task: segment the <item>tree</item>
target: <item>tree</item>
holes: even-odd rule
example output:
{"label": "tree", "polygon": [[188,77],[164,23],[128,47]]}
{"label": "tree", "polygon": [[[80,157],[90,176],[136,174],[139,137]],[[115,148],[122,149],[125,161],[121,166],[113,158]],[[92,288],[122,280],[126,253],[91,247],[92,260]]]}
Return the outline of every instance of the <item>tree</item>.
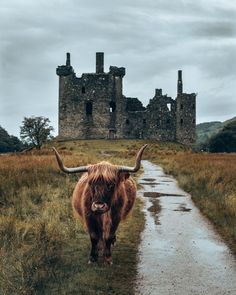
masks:
{"label": "tree", "polygon": [[209,146],[208,144],[209,150],[209,151],[214,153],[221,152],[236,152],[236,121],[233,121],[224,127],[223,130],[218,133],[209,140]]}
{"label": "tree", "polygon": [[5,129],[0,126],[0,153],[12,152],[19,151],[24,148],[23,144],[17,137],[9,135],[8,133]]}
{"label": "tree", "polygon": [[34,146],[38,149],[40,149],[43,143],[52,138],[51,131],[54,131],[53,127],[49,125],[50,121],[49,119],[41,116],[37,117],[31,116],[33,117],[26,118],[28,117],[24,117],[24,120],[22,121],[23,125],[20,128],[20,136],[23,141],[28,144]]}

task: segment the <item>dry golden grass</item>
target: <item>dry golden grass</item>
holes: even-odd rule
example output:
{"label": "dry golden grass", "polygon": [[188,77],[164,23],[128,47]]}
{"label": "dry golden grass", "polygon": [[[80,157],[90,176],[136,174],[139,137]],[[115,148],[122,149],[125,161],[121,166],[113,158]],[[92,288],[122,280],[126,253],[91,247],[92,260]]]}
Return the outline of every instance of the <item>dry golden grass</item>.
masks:
{"label": "dry golden grass", "polygon": [[[127,294],[127,287],[133,294],[133,285],[136,271],[137,253],[140,236],[144,223],[144,216],[140,209],[141,203],[137,201],[131,217],[121,225],[118,234],[118,243],[113,252],[114,266],[111,268],[103,266],[102,262],[97,266],[92,267],[87,264],[90,245],[89,237],[84,231],[82,225],[72,217],[71,197],[78,175],[66,175],[60,172],[51,149],[46,148],[42,151],[19,155],[0,156],[0,169],[0,294]],[[58,147],[67,166],[83,165],[89,163],[95,163],[104,156],[112,162],[115,153],[113,149],[102,148],[94,149],[94,144],[87,146],[87,142],[68,146],[60,143]],[[116,155],[116,162],[124,161]]]}

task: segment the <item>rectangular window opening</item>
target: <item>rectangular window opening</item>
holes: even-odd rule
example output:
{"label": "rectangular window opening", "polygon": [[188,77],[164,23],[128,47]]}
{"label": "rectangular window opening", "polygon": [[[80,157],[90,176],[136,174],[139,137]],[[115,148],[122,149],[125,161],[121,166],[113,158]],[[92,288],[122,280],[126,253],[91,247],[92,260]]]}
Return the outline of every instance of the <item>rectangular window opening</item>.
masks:
{"label": "rectangular window opening", "polygon": [[92,115],[92,102],[87,102],[86,105],[86,114],[87,116]]}
{"label": "rectangular window opening", "polygon": [[116,109],[116,103],[113,101],[111,101],[110,104],[110,108],[109,109],[110,113],[114,113]]}

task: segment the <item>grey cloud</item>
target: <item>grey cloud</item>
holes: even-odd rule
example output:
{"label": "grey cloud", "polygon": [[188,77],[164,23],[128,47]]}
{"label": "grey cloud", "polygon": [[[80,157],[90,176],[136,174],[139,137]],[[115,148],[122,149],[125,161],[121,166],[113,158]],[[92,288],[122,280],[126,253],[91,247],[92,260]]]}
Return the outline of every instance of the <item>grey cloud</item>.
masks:
{"label": "grey cloud", "polygon": [[[176,73],[177,69],[183,69],[184,73],[186,90],[199,93],[199,101],[198,122],[214,113],[214,108],[209,108],[218,93],[214,88],[224,81],[224,107],[215,108],[215,112],[221,117],[233,109],[231,97],[235,96],[235,88],[231,82],[236,73],[235,44],[235,21],[236,5],[234,1],[226,0],[208,0],[204,1],[182,0],[177,1],[157,0],[118,0],[111,1],[103,0],[99,1],[91,0],[84,1],[68,0],[35,1],[31,0],[19,1],[7,1],[2,0],[0,6],[0,24],[1,30],[0,57],[0,123],[14,133],[18,133],[18,126],[25,115],[46,115],[51,118],[55,127],[57,126],[57,103],[58,79],[55,73],[55,67],[65,62],[65,52],[70,51],[72,55],[72,63],[77,74],[94,71],[95,67],[95,51],[104,51],[106,68],[110,65],[126,66],[127,74],[124,79],[124,91],[127,96],[132,95],[139,97],[146,104],[153,95],[155,87],[161,88],[170,95],[175,96],[176,90]],[[15,121],[13,124],[11,116],[14,112]],[[224,110],[224,114],[220,115],[218,109]]]}
{"label": "grey cloud", "polygon": [[[236,107],[235,98],[230,95],[231,94],[226,94],[222,96],[217,96],[217,93],[214,98],[214,100],[208,101],[206,101],[198,106],[198,112],[201,112],[202,117],[216,117],[220,118],[222,115],[227,116],[228,116],[228,118],[235,116],[235,111],[234,113],[232,109],[236,110]],[[225,102],[227,99],[228,103],[226,104]]]}
{"label": "grey cloud", "polygon": [[232,22],[226,21],[213,21],[215,22],[209,21],[205,21],[198,24],[196,24],[193,30],[195,36],[210,38],[231,38],[235,36],[236,34],[235,22],[231,21]]}

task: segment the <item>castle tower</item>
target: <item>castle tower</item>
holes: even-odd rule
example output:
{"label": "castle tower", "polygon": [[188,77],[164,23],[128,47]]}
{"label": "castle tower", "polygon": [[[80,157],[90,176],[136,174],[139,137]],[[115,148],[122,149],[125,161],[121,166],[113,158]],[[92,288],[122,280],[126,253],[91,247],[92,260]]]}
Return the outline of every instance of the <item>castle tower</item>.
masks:
{"label": "castle tower", "polygon": [[75,74],[72,66],[71,65],[70,57],[70,53],[66,53],[66,65],[57,66],[56,73],[59,77],[59,105],[58,124],[58,128],[59,136],[66,137],[65,135],[68,133],[68,128],[64,125],[66,115],[65,112],[65,106],[69,103],[67,94],[69,90],[73,84],[73,80],[75,76]]}
{"label": "castle tower", "polygon": [[183,92],[182,70],[179,70],[178,73],[177,87],[176,108],[176,139],[177,141],[188,145],[192,145],[195,143],[196,139],[196,95],[195,93],[187,94]]}
{"label": "castle tower", "polygon": [[115,105],[115,111],[110,113],[109,135],[109,138],[123,138],[124,134],[125,109],[125,106],[123,92],[123,78],[125,75],[125,68],[122,67],[110,66],[109,71],[109,77],[110,77],[112,93],[111,98],[111,103]]}
{"label": "castle tower", "polygon": [[122,90],[122,80],[125,74],[125,68],[120,68],[111,66],[109,72],[104,72],[104,52],[96,52],[96,71],[93,73],[85,73],[77,78],[71,65],[70,53],[66,53],[66,60],[65,65],[58,66],[56,72],[59,77],[59,138],[64,139],[100,139],[122,137],[123,134],[121,114],[125,108]]}

